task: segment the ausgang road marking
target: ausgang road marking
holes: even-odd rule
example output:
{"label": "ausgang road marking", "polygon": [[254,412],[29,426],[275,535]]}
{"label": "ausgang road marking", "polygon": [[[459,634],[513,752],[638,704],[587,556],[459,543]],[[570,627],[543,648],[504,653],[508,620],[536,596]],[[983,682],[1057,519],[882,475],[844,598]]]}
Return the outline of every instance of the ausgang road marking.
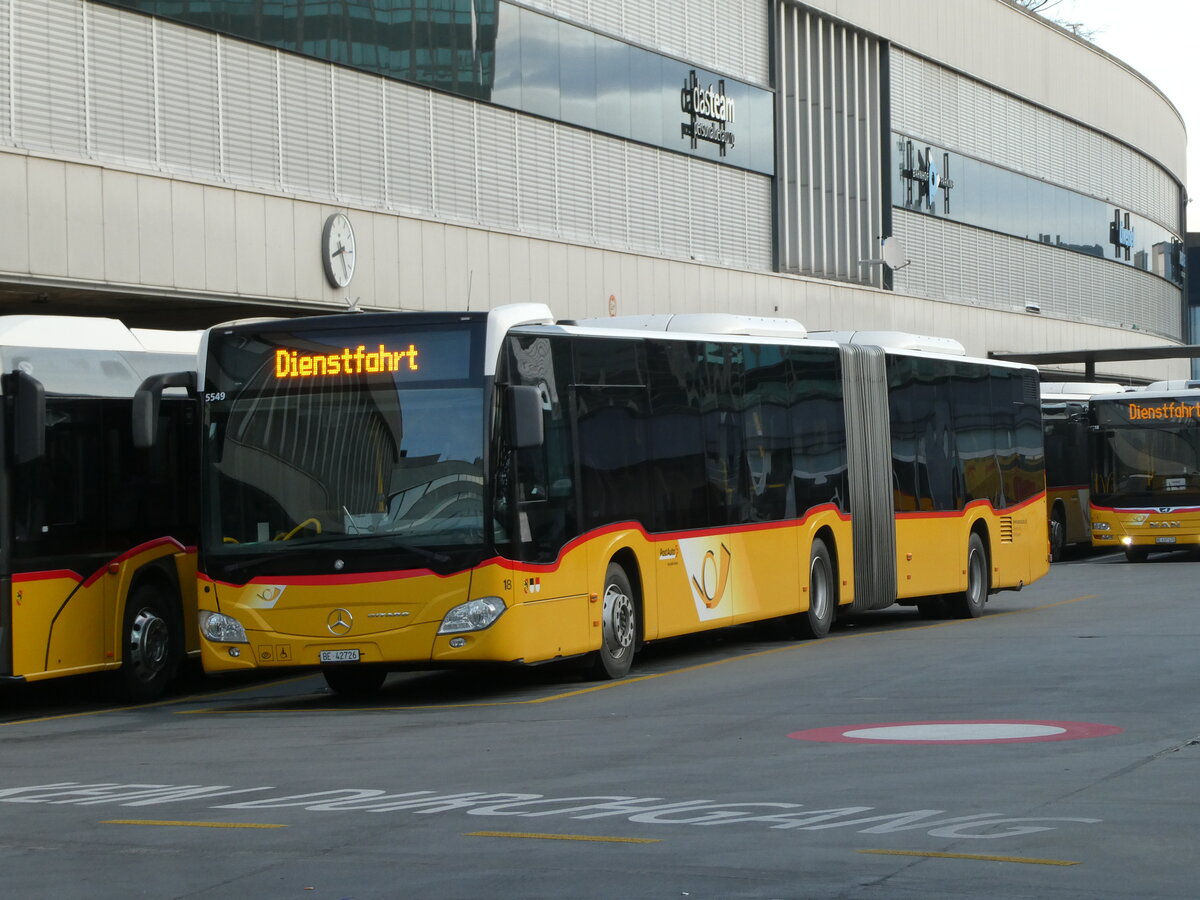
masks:
{"label": "ausgang road marking", "polygon": [[909,851],[878,849],[861,849],[856,852],[867,854],[890,855],[917,857],[978,860],[1036,865],[1063,866],[1072,866],[1081,864],[1076,861],[1057,860],[991,855],[938,852]]}
{"label": "ausgang road marking", "polygon": [[514,838],[576,841],[624,843],[646,844],[661,842],[660,839],[654,839],[602,836],[573,835],[540,833],[527,833],[492,831],[479,831],[467,833],[463,836]]}
{"label": "ausgang road marking", "polygon": [[153,826],[182,827],[262,829],[274,829],[289,827],[283,824],[245,823],[211,822],[155,820],[117,819],[103,821],[99,824]]}

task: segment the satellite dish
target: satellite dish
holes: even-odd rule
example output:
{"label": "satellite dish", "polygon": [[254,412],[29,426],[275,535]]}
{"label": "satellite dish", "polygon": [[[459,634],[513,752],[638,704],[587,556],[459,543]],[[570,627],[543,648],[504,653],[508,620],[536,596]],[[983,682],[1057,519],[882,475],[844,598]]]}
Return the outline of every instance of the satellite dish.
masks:
{"label": "satellite dish", "polygon": [[882,255],[884,264],[894,270],[902,268],[910,263],[906,255],[906,250],[901,240],[895,236],[882,241]]}
{"label": "satellite dish", "polygon": [[860,265],[877,265],[882,264],[893,270],[897,270],[909,265],[911,261],[907,257],[905,247],[898,237],[882,239],[882,259],[872,259],[860,260]]}

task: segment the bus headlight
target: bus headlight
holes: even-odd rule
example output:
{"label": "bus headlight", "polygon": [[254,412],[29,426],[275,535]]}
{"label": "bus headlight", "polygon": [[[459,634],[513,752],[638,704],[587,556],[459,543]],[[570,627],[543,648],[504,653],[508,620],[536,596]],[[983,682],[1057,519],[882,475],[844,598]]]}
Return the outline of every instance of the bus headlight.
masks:
{"label": "bus headlight", "polygon": [[199,625],[201,633],[204,637],[213,642],[224,643],[249,643],[244,627],[234,618],[223,614],[209,611],[199,611]]}
{"label": "bus headlight", "polygon": [[1105,522],[1094,522],[1092,525],[1093,530],[1100,531],[1109,531],[1110,527],[1109,523]]}
{"label": "bus headlight", "polygon": [[1128,546],[1132,545],[1133,541],[1132,537],[1128,536],[1124,536],[1120,539],[1122,544]]}
{"label": "bus headlight", "polygon": [[457,606],[447,612],[438,630],[438,634],[445,634],[484,630],[497,620],[506,608],[502,599],[494,596],[473,599]]}

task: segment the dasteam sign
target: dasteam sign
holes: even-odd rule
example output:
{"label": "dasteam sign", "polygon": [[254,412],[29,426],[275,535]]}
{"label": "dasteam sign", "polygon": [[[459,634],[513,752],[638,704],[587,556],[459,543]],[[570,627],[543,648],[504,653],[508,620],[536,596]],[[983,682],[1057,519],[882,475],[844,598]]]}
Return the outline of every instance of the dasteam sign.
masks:
{"label": "dasteam sign", "polygon": [[727,149],[735,146],[735,134],[727,127],[734,122],[735,103],[726,95],[724,78],[716,82],[716,91],[711,83],[707,87],[701,86],[695,69],[690,71],[681,93],[681,108],[690,120],[681,124],[681,136],[691,139],[691,149],[696,149],[698,140],[717,144],[723,158]]}

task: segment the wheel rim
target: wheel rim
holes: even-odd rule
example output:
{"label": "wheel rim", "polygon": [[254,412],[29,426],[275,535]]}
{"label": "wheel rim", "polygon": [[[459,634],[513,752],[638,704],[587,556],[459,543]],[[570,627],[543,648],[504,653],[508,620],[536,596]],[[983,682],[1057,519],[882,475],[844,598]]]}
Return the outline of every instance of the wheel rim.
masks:
{"label": "wheel rim", "polygon": [[603,634],[606,651],[614,659],[621,659],[633,645],[634,625],[634,609],[632,601],[617,585],[611,584],[606,587],[603,606]]}
{"label": "wheel rim", "polygon": [[823,558],[818,556],[813,559],[810,568],[810,612],[813,617],[823,621],[828,613],[831,599],[829,563]]}
{"label": "wheel rim", "polygon": [[983,601],[983,594],[986,575],[983,553],[976,548],[971,549],[968,568],[968,583],[966,595],[967,602],[974,606],[981,606]]}
{"label": "wheel rim", "polygon": [[139,680],[146,681],[152,680],[166,668],[169,648],[169,629],[167,623],[151,609],[147,608],[139,611],[133,619],[129,636],[129,662],[134,673]]}

